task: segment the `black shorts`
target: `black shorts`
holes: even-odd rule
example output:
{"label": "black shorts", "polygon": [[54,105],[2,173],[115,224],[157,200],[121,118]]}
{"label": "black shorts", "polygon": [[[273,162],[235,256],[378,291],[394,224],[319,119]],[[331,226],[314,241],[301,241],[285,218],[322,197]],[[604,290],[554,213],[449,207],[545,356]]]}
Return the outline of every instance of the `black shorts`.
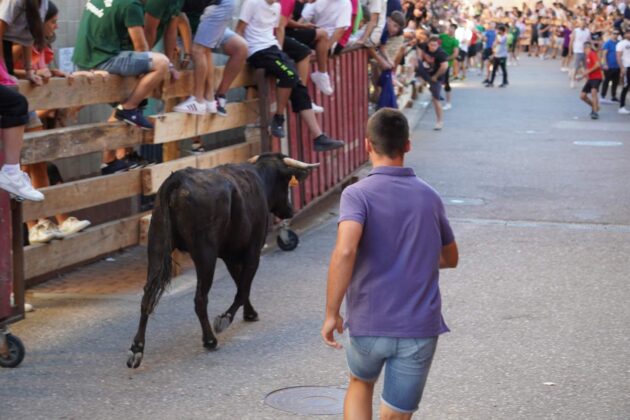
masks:
{"label": "black shorts", "polygon": [[0,128],[5,129],[26,125],[29,120],[28,103],[25,97],[19,93],[14,89],[1,85],[0,86]]}
{"label": "black shorts", "polygon": [[283,47],[283,51],[296,63],[300,62],[311,54],[311,48],[297,40],[289,36],[285,36]]}
{"label": "black shorts", "polygon": [[301,82],[294,63],[288,55],[282,51],[277,46],[273,46],[256,52],[247,59],[248,64],[257,69],[261,68],[264,69],[266,74],[273,76],[277,79],[276,87],[292,89],[290,98],[293,111],[298,112],[312,108],[311,101],[306,88],[302,82]]}
{"label": "black shorts", "polygon": [[285,36],[291,37],[314,50],[315,47],[316,33],[316,29],[289,29],[288,27],[285,31]]}
{"label": "black shorts", "polygon": [[492,56],[493,52],[492,53],[492,48],[485,48],[483,51],[482,56],[482,60],[487,60]]}
{"label": "black shorts", "polygon": [[569,54],[569,49],[570,48],[562,46],[564,47],[562,47],[562,52],[561,56],[563,57],[567,57]]}
{"label": "black shorts", "polygon": [[468,57],[475,57],[477,53],[477,46],[475,43],[474,45],[470,45],[468,51]]}
{"label": "black shorts", "polygon": [[530,43],[531,46],[535,45],[538,46],[539,44],[538,37],[532,37]]}
{"label": "black shorts", "polygon": [[457,59],[457,61],[462,62],[464,61],[468,53],[460,49],[459,52]]}
{"label": "black shorts", "polygon": [[602,81],[601,79],[595,79],[593,80],[587,80],[582,90],[582,92],[587,94],[591,92],[593,89],[598,91],[600,85]]}

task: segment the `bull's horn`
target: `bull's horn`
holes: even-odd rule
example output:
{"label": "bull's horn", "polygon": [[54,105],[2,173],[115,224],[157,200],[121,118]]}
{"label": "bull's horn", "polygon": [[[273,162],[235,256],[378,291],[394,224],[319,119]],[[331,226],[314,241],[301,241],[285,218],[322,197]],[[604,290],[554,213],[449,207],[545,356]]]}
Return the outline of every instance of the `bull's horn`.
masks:
{"label": "bull's horn", "polygon": [[254,164],[257,162],[260,156],[261,155],[256,155],[249,159],[248,160],[249,163]]}
{"label": "bull's horn", "polygon": [[315,163],[311,164],[302,162],[298,160],[287,157],[286,156],[283,160],[283,161],[287,166],[302,169],[309,169],[317,167],[321,164],[319,163]]}

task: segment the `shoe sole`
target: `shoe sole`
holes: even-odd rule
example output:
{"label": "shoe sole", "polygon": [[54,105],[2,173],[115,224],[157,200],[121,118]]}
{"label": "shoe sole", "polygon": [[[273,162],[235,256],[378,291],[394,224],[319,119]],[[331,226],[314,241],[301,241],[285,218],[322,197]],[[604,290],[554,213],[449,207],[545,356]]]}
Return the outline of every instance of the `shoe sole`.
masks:
{"label": "shoe sole", "polygon": [[330,151],[338,149],[343,148],[343,145],[338,145],[340,146],[333,146],[321,148],[321,147],[314,147],[313,149],[317,152],[323,152]]}
{"label": "shoe sole", "polygon": [[124,118],[120,119],[116,118],[120,121],[127,123],[127,124],[141,129],[146,131],[150,131],[154,129],[154,127],[150,128],[142,126],[137,124],[131,120]]}
{"label": "shoe sole", "polygon": [[173,111],[175,112],[193,115],[204,115],[208,113],[205,111],[192,111],[188,110],[176,109],[174,107]]}

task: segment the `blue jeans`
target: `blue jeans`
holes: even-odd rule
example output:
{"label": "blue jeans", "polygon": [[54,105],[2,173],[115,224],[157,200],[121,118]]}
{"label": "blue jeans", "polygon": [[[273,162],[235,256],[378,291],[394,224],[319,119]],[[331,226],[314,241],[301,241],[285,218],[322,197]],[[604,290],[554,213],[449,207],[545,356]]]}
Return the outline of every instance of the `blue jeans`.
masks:
{"label": "blue jeans", "polygon": [[152,70],[152,59],[149,52],[124,51],[99,65],[95,68],[125,77],[130,76],[137,76],[148,73]]}
{"label": "blue jeans", "polygon": [[417,410],[421,399],[437,343],[438,337],[424,338],[400,338],[360,336],[352,337],[346,351],[349,369],[353,376],[365,382],[376,382],[384,365],[385,369],[383,393],[381,397],[384,404],[396,411],[406,413],[411,413]]}

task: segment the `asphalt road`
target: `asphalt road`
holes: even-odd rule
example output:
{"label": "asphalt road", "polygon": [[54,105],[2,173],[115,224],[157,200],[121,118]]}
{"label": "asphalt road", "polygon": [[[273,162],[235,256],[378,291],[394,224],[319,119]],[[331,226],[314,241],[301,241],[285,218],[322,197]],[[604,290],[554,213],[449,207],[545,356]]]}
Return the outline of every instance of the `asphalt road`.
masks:
{"label": "asphalt road", "polygon": [[[441,274],[445,318],[452,331],[441,339],[417,419],[630,419],[630,194],[630,117],[618,115],[614,106],[605,104],[599,121],[590,121],[587,107],[580,102],[556,62],[529,59],[510,69],[510,85],[507,89],[484,89],[474,74],[463,84],[455,84],[453,109],[447,112],[443,131],[432,132],[434,119],[430,109],[415,127],[408,164],[443,195],[460,248],[460,267]],[[277,389],[296,386],[346,386],[345,354],[324,347],[318,336],[324,308],[325,277],[336,230],[334,205],[301,239],[301,245],[294,253],[273,252],[264,256],[253,289],[252,301],[260,315],[260,323],[247,324],[238,319],[220,338],[220,349],[212,353],[202,349],[200,329],[193,308],[194,278],[191,272],[177,278],[150,321],[145,357],[141,368],[132,372],[125,365],[127,349],[135,332],[139,309],[140,292],[97,296],[34,295],[37,310],[12,329],[27,344],[27,358],[18,369],[0,371],[0,418],[60,419],[290,419],[298,416],[264,405],[264,396]],[[221,313],[230,305],[235,289],[225,270],[219,266],[210,299],[210,315]],[[575,142],[614,142],[607,147],[574,144]]]}

